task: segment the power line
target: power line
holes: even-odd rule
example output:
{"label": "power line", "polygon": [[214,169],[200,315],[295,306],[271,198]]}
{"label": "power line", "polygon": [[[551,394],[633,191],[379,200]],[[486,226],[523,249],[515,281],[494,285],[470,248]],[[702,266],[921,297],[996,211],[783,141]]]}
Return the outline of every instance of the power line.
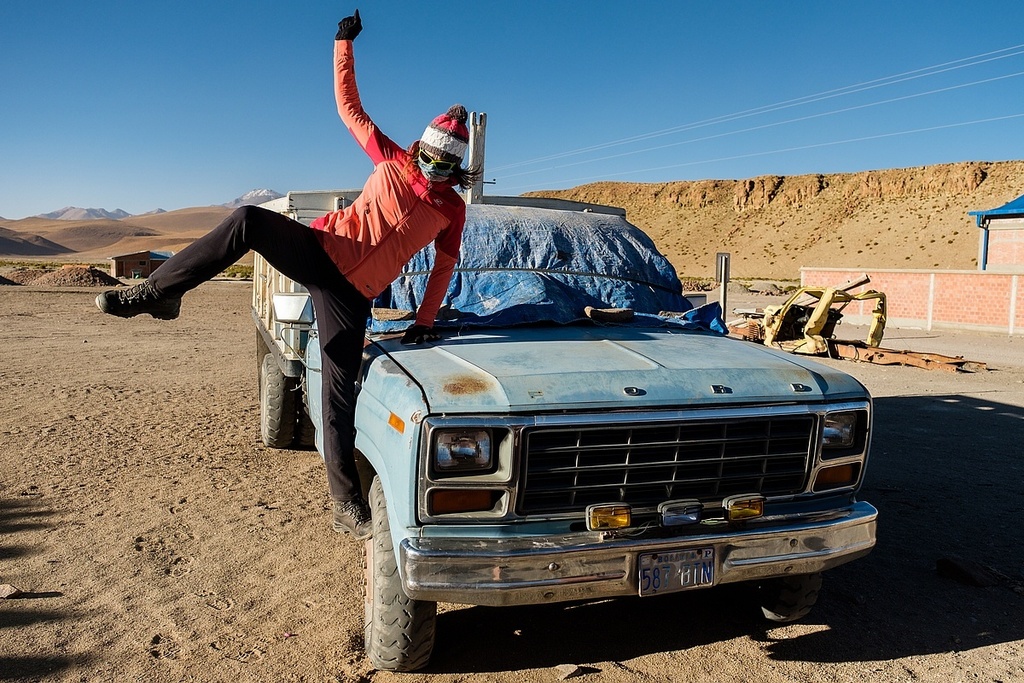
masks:
{"label": "power line", "polygon": [[553,160],[684,131],[731,121],[842,96],[912,80],[1024,54],[1024,43],[1009,47],[867,81],[750,109],[634,136],[524,161],[499,166],[487,171],[492,172]]}
{"label": "power line", "polygon": [[1004,75],[908,95],[843,108],[750,127],[743,129],[704,136],[616,154],[532,170],[501,176],[505,179],[603,161],[689,144],[741,134],[853,111],[965,88],[1024,75],[1024,71]]}
{"label": "power line", "polygon": [[[697,160],[675,164],[613,173],[605,173],[601,175],[567,180],[562,182],[571,183],[578,183],[599,180],[604,180],[614,177],[672,169],[709,163],[714,163],[819,148],[913,134],[1020,118],[1024,117],[1024,113],[1018,113],[1009,115],[927,127],[840,140],[789,147],[772,150],[720,157],[711,159]],[[509,191],[523,190],[528,186],[508,188]]]}

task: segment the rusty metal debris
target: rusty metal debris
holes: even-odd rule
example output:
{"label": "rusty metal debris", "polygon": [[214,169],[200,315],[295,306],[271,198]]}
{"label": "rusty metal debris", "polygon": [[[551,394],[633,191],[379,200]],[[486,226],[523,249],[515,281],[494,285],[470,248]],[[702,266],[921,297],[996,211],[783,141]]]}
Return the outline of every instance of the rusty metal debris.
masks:
{"label": "rusty metal debris", "polygon": [[878,347],[870,347],[862,343],[837,340],[828,340],[828,356],[834,358],[838,358],[883,365],[895,365],[910,366],[928,369],[937,369],[949,372],[972,372],[987,371],[987,365],[982,362],[967,360],[960,356],[947,356],[939,354],[889,349]]}

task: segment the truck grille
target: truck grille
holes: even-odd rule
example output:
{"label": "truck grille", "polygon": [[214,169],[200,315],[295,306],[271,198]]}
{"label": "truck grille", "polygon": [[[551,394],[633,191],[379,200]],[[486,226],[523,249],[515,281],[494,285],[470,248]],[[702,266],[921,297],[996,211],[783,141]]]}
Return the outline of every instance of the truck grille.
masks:
{"label": "truck grille", "polygon": [[758,493],[767,496],[795,494],[804,490],[809,455],[814,451],[815,417],[809,414],[636,426],[564,427],[535,429],[526,434],[525,482],[520,499],[521,514],[547,514],[583,511],[588,504],[622,502],[637,507],[652,507],[666,500],[689,499],[712,502],[733,494]]}

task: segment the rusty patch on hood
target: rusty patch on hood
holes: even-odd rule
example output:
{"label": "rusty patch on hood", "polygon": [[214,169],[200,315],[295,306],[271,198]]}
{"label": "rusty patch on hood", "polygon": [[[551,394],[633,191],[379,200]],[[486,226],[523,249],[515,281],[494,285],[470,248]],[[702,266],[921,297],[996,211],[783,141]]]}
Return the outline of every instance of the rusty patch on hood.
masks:
{"label": "rusty patch on hood", "polygon": [[443,384],[443,391],[450,394],[457,395],[463,395],[481,393],[488,389],[488,383],[474,376],[469,375],[465,376],[458,376],[451,379]]}

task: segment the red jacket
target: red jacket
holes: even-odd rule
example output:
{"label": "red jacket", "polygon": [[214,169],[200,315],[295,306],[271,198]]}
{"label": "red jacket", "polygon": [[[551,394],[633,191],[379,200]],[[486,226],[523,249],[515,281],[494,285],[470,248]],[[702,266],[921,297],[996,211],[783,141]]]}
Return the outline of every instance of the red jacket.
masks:
{"label": "red jacket", "polygon": [[433,241],[436,256],[423,299],[417,308],[416,324],[432,326],[441,302],[447,290],[458,255],[465,218],[465,202],[450,184],[430,184],[417,169],[413,181],[406,175],[405,168],[410,155],[380,131],[363,110],[356,86],[352,41],[334,41],[335,91],[339,115],[355,139],[375,165],[359,196],[350,206],[317,219],[311,224],[325,250],[344,276],[369,300],[379,294],[399,275],[403,266],[424,246]]}

